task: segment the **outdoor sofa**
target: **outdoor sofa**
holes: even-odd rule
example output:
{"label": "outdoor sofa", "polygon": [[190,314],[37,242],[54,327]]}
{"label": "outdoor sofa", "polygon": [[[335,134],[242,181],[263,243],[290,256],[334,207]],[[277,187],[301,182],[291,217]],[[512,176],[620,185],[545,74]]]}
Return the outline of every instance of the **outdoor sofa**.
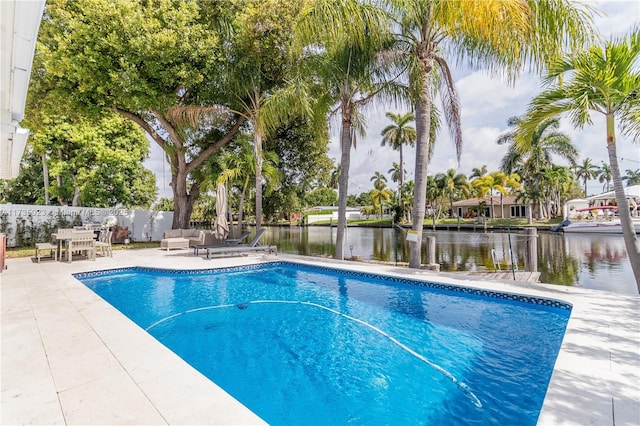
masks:
{"label": "outdoor sofa", "polygon": [[207,231],[196,229],[171,229],[165,231],[163,235],[163,240],[170,240],[165,242],[166,246],[170,246],[171,239],[184,239],[188,240],[188,247],[193,247],[197,245],[201,245],[205,243],[205,235],[211,231]]}

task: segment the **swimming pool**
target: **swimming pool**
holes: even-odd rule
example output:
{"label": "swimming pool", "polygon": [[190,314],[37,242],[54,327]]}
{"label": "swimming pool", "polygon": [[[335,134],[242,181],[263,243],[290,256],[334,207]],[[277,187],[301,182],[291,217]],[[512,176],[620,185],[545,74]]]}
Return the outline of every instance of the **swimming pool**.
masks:
{"label": "swimming pool", "polygon": [[349,271],[284,262],[273,262],[268,264],[200,271],[173,271],[145,268],[132,268],[77,274],[78,279],[185,360],[271,424],[536,424],[572,306],[564,302]]}

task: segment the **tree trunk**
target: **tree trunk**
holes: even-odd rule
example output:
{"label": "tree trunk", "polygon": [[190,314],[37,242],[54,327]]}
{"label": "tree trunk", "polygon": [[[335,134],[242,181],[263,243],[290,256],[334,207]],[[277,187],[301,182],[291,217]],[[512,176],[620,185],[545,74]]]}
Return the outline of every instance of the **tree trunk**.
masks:
{"label": "tree trunk", "polygon": [[80,193],[80,189],[77,184],[77,179],[75,175],[72,175],[72,180],[74,187],[74,193],[72,199],[72,207],[77,207],[78,205]]}
{"label": "tree trunk", "polygon": [[42,161],[43,175],[44,183],[43,181],[44,187],[45,205],[50,205],[49,184],[50,186],[48,169],[46,155],[42,155]]}
{"label": "tree trunk", "polygon": [[262,225],[262,167],[263,163],[262,140],[262,135],[260,131],[258,131],[256,125],[255,138],[254,151],[256,159],[255,186],[255,206],[256,228],[260,229]]}
{"label": "tree trunk", "polygon": [[[62,177],[59,173],[56,177],[56,181],[58,189],[58,202],[63,206],[69,205],[67,201],[62,194],[63,194],[62,189]],[[59,159],[63,159],[62,149],[58,149],[58,157]]]}
{"label": "tree trunk", "polygon": [[351,103],[344,100],[342,104],[341,145],[341,156],[339,186],[338,215],[338,220],[335,251],[335,259],[344,260],[344,236],[346,225],[346,214],[350,160],[350,150],[352,145],[351,134]]}
{"label": "tree trunk", "polygon": [[429,57],[426,46],[420,46],[419,57],[421,69],[421,77],[420,98],[415,104],[416,120],[416,152],[414,178],[415,179],[413,213],[412,231],[417,232],[417,241],[409,243],[410,249],[409,268],[421,268],[422,237],[426,205],[427,171],[429,156],[429,136],[432,101],[431,96],[431,72],[433,64],[433,57]]}
{"label": "tree trunk", "polygon": [[239,202],[238,219],[238,235],[242,234],[243,217],[244,209],[244,202],[249,182],[248,177],[243,185],[243,186]]}
{"label": "tree trunk", "polygon": [[490,194],[491,206],[491,218],[494,219],[495,219],[494,206],[494,201],[493,196],[494,195]]}
{"label": "tree trunk", "polygon": [[404,171],[403,156],[403,152],[402,145],[401,143],[399,147],[400,161],[400,169],[399,182],[400,188],[402,188],[404,181]]}
{"label": "tree trunk", "polygon": [[172,173],[172,185],[174,200],[174,213],[172,227],[174,229],[189,229],[189,221],[193,210],[193,206],[197,198],[198,192],[196,188],[192,187],[190,192],[187,188],[187,177],[186,166],[184,170],[180,170]]}
{"label": "tree trunk", "polygon": [[409,217],[408,211],[405,211],[402,196],[402,189],[404,182],[404,175],[403,152],[402,142],[399,147],[400,163],[399,185],[398,194],[398,201],[401,206],[402,210],[402,220],[407,221]]}
{"label": "tree trunk", "polygon": [[640,292],[640,242],[638,241],[632,221],[628,203],[626,198],[618,164],[615,140],[614,118],[612,114],[606,115],[607,131],[607,146],[615,193],[619,216],[622,228],[625,245],[636,283],[639,294]]}

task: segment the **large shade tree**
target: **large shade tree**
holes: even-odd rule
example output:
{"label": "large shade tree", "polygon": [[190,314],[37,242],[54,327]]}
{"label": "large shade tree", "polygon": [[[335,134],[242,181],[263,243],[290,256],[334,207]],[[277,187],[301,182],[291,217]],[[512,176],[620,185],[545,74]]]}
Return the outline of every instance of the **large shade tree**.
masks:
{"label": "large shade tree", "polygon": [[628,136],[637,141],[640,137],[640,71],[637,66],[640,59],[640,28],[635,28],[627,36],[608,41],[602,45],[593,45],[588,49],[575,52],[553,62],[543,80],[550,86],[531,101],[526,115],[523,119],[518,142],[526,144],[530,135],[543,120],[561,113],[567,113],[571,122],[575,127],[580,128],[592,123],[591,113],[595,112],[604,115],[606,123],[606,144],[613,183],[625,244],[639,292],[640,292],[640,244],[634,230],[620,172],[616,147],[616,119],[621,127],[622,134]]}
{"label": "large shade tree", "polygon": [[53,95],[66,104],[81,108],[112,110],[139,125],[156,144],[162,148],[171,166],[174,209],[173,227],[186,227],[195,202],[201,192],[207,159],[234,137],[247,119],[231,111],[223,76],[229,71],[222,54],[220,24],[223,12],[212,3],[182,0],[158,0],[151,2],[124,0],[52,0],[47,2],[39,36],[33,73],[45,79]]}
{"label": "large shade tree", "polygon": [[421,263],[422,234],[426,200],[427,170],[430,147],[434,141],[430,139],[432,100],[432,80],[435,69],[439,71],[443,88],[441,92],[444,102],[444,112],[459,158],[462,144],[459,108],[454,90],[454,83],[447,62],[447,57],[466,60],[472,67],[487,68],[494,73],[505,73],[510,76],[516,75],[526,63],[537,64],[556,56],[564,46],[580,44],[587,33],[588,16],[565,0],[553,0],[542,2],[531,0],[489,0],[467,1],[425,0],[389,0],[394,7],[401,34],[401,49],[413,60],[409,76],[416,119],[417,142],[416,147],[414,212],[412,229],[418,233],[417,242],[410,244],[410,267],[419,268]]}

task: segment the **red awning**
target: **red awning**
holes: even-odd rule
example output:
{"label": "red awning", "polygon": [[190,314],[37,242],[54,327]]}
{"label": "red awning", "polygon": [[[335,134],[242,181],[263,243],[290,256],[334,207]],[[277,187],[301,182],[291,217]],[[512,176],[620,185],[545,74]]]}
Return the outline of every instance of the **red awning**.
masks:
{"label": "red awning", "polygon": [[578,212],[588,211],[595,210],[618,210],[618,207],[616,206],[591,206],[593,207],[589,207],[578,209],[575,210]]}

